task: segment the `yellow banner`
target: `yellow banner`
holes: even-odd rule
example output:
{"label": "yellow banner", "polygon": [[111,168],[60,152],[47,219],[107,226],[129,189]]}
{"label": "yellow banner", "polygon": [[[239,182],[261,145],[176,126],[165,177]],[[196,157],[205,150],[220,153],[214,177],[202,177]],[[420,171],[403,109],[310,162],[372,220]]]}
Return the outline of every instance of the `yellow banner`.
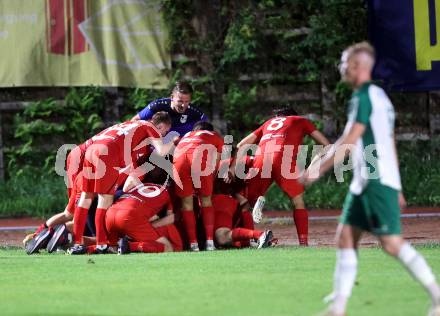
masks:
{"label": "yellow banner", "polygon": [[159,1],[149,0],[1,0],[0,5],[0,87],[23,86],[82,86],[87,85],[156,88],[166,88],[168,81],[167,75],[171,65],[167,44],[168,34],[161,15]]}

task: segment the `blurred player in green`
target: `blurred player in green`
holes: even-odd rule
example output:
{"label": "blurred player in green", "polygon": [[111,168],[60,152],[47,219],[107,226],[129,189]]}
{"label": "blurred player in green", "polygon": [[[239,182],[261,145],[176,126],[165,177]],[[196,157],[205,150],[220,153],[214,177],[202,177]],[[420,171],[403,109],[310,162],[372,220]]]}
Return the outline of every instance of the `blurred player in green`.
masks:
{"label": "blurred player in green", "polygon": [[349,104],[348,120],[343,134],[335,144],[334,150],[328,152],[320,162],[312,163],[302,177],[303,184],[310,184],[317,180],[323,173],[344,160],[349,146],[353,163],[353,178],[345,201],[336,236],[337,248],[337,257],[334,275],[334,291],[328,298],[332,303],[323,315],[345,316],[348,298],[351,294],[357,271],[357,251],[358,243],[364,230],[373,233],[379,240],[385,252],[391,256],[395,257],[424,288],[430,294],[432,301],[430,316],[440,316],[440,288],[433,273],[423,257],[408,243],[401,237],[400,216],[400,207],[404,207],[406,203],[402,192],[394,134],[394,120],[395,116],[393,106],[383,90],[371,82],[371,75],[375,60],[375,52],[370,44],[363,42],[349,47],[343,52],[339,69],[343,80],[355,88]]}

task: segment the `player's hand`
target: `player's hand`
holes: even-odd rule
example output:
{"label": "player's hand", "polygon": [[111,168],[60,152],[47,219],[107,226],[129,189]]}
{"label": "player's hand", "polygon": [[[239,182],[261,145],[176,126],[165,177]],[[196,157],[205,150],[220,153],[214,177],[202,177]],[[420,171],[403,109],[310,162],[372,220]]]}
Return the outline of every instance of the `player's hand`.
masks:
{"label": "player's hand", "polygon": [[137,186],[142,183],[137,177],[133,176],[128,176],[127,180],[125,182],[122,190],[124,191],[122,192],[128,192],[133,188]]}
{"label": "player's hand", "polygon": [[181,137],[177,136],[176,136],[172,139],[172,143],[173,142],[175,146],[177,146],[181,139]]}
{"label": "player's hand", "polygon": [[303,174],[299,177],[298,181],[304,185],[305,186],[309,186],[315,182],[320,178],[318,177],[312,177],[310,174],[309,169],[305,170]]}
{"label": "player's hand", "polygon": [[228,171],[228,175],[227,173],[226,177],[223,178],[223,180],[226,184],[230,184],[234,179],[234,174],[230,171]]}
{"label": "player's hand", "polygon": [[402,192],[399,192],[398,200],[400,208],[403,209],[405,209],[407,205],[406,199],[405,198]]}

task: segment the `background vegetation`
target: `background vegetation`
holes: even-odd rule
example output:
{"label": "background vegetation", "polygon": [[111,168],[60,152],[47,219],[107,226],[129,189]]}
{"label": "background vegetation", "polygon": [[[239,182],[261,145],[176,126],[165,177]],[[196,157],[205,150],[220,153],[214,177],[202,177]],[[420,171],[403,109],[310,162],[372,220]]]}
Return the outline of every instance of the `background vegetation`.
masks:
{"label": "background vegetation", "polygon": [[[345,103],[351,92],[347,87],[339,82],[336,66],[343,48],[350,44],[367,38],[367,13],[365,0],[307,0],[215,1],[163,0],[163,11],[171,36],[170,49],[174,57],[170,88],[177,78],[190,80],[196,90],[192,101],[210,116],[219,129],[233,135],[236,141],[263,122],[274,107],[289,103],[295,106],[301,114],[308,115],[333,139],[340,131],[345,121]],[[115,95],[100,87],[66,88],[60,103],[53,97],[34,102],[15,117],[14,122],[3,134],[9,139],[5,149],[7,157],[7,181],[0,186],[0,216],[19,215],[46,216],[64,208],[66,200],[64,183],[53,169],[57,149],[64,143],[78,144],[105,127],[130,118],[152,100],[169,95],[169,90],[129,89],[118,89]],[[411,205],[440,205],[440,169],[438,141],[399,143],[402,174],[406,194]],[[331,174],[309,189],[305,195],[307,206],[317,208],[340,208],[348,183],[338,184]],[[273,186],[268,193],[268,209],[290,209],[289,202],[277,188]],[[424,113],[405,112],[398,112],[398,129],[424,117]],[[413,108],[417,98],[406,95],[391,95],[398,105],[406,103]],[[20,99],[24,89],[14,91]],[[116,103],[115,98],[120,98],[122,102]]]}

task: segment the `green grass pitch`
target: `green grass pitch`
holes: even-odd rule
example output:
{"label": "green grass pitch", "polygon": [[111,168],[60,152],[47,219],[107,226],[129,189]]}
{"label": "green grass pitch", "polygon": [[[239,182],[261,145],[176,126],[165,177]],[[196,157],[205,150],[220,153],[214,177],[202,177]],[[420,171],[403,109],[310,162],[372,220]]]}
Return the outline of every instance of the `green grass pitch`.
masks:
{"label": "green grass pitch", "polygon": [[[68,256],[61,254],[28,256],[20,249],[0,249],[0,315],[161,315],[198,316],[249,315],[254,316],[291,315],[314,315],[325,307],[321,299],[331,291],[335,254],[335,249],[317,248],[279,248],[264,250],[239,250],[192,253],[144,254],[91,256]],[[422,289],[395,260],[390,259],[378,249],[361,249],[358,278],[348,309],[348,315],[426,315],[429,305],[429,298]],[[418,248],[436,272],[440,275],[440,247],[434,246]]]}

